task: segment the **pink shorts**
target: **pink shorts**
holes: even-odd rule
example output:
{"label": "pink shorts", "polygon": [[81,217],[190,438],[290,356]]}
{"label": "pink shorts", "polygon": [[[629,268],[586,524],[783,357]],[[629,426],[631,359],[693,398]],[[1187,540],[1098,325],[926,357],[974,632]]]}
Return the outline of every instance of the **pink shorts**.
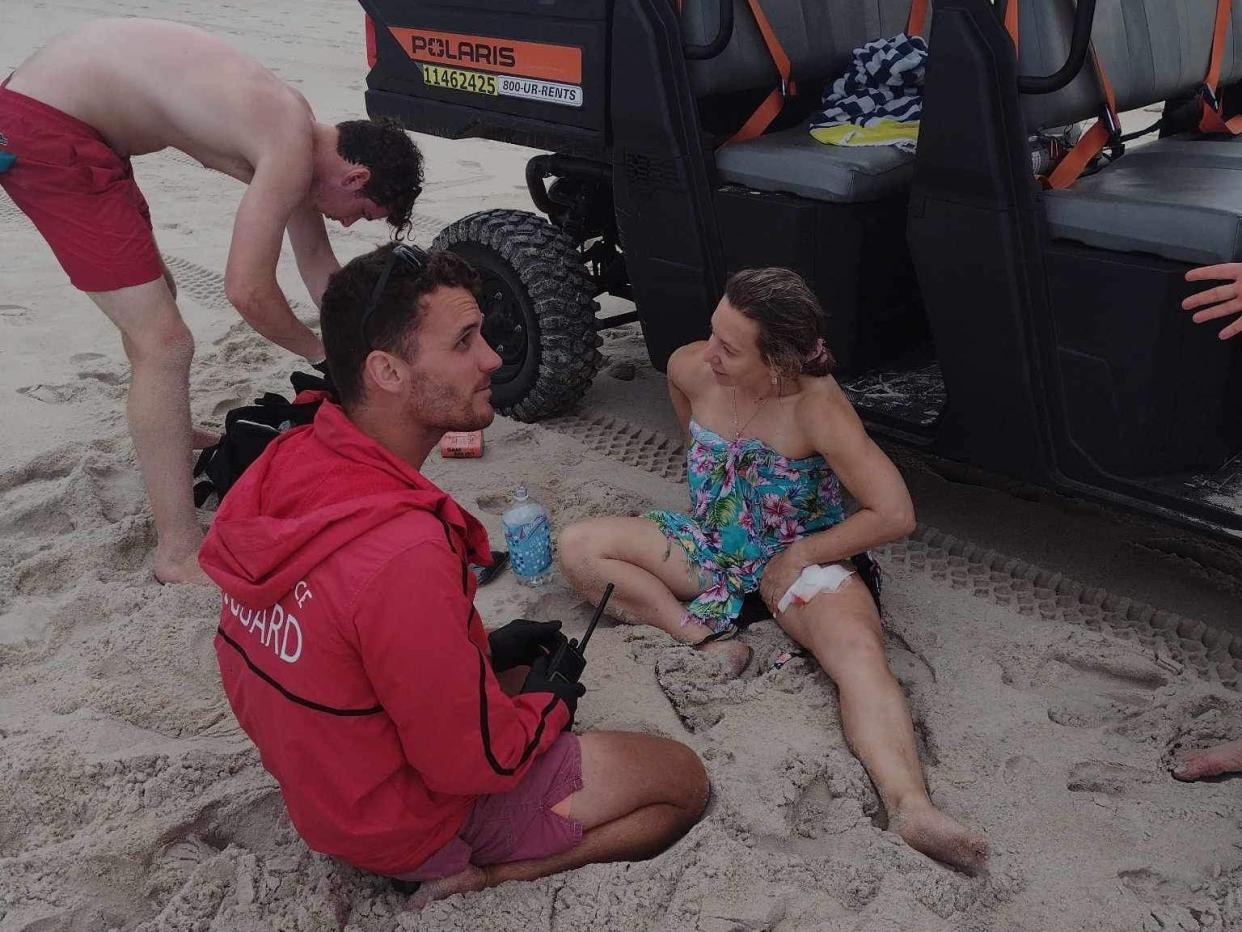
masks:
{"label": "pink shorts", "polygon": [[148,205],[134,180],[130,161],[116,153],[93,127],[42,102],[6,88],[7,80],[0,84],[0,149],[17,157],[11,168],[0,174],[0,185],[45,238],[75,287],[86,292],[106,292],[150,282],[162,277],[162,264],[154,238]]}
{"label": "pink shorts", "polygon": [[579,738],[564,732],[531,766],[517,787],[505,793],[479,797],[456,836],[413,871],[398,878],[402,880],[426,881],[459,874],[470,865],[479,866],[548,857],[571,849],[581,841],[583,830],[580,823],[554,813],[552,807],[583,787]]}

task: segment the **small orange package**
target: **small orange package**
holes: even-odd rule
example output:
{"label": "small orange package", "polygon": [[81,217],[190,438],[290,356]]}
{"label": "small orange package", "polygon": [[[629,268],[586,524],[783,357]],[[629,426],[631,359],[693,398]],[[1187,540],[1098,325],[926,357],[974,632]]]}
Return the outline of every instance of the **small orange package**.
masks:
{"label": "small orange package", "polygon": [[441,456],[447,458],[480,458],[483,453],[483,430],[460,432],[448,432],[442,438],[439,445]]}

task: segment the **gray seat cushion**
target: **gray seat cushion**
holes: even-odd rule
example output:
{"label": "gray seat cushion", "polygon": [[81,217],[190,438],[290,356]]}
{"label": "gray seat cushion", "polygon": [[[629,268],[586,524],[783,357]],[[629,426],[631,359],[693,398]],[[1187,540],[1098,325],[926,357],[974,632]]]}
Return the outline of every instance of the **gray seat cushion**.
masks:
{"label": "gray seat cushion", "polygon": [[1080,179],[1070,190],[1046,192],[1046,213],[1053,237],[1072,240],[1108,250],[1146,252],[1174,260],[1200,264],[1242,260],[1242,139],[1228,140],[1170,137],[1136,148],[1095,175]]}
{"label": "gray seat cushion", "polygon": [[914,157],[893,147],[844,147],[817,142],[805,127],[796,127],[740,143],[723,146],[716,154],[717,167],[722,180],[762,191],[792,193],[816,200],[844,203],[873,201],[908,189],[913,171]]}

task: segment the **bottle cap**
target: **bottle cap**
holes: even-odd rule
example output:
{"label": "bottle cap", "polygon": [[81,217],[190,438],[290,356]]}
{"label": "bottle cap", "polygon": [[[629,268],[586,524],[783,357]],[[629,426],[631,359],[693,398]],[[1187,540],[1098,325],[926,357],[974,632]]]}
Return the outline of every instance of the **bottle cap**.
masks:
{"label": "bottle cap", "polygon": [[514,496],[514,501],[526,501],[528,498],[528,491],[524,485],[519,485],[515,491]]}

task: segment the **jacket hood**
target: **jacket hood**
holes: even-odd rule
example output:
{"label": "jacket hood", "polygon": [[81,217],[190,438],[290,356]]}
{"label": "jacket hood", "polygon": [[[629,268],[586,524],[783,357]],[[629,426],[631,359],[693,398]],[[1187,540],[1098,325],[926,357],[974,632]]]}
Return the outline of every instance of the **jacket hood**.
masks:
{"label": "jacket hood", "polygon": [[276,603],[317,565],[373,529],[412,511],[427,512],[443,525],[452,548],[469,563],[490,563],[487,535],[481,524],[423,475],[359,430],[337,404],[324,400],[312,424],[278,436],[227,493],[200,552],[200,565],[225,593],[245,605],[264,606]]}

